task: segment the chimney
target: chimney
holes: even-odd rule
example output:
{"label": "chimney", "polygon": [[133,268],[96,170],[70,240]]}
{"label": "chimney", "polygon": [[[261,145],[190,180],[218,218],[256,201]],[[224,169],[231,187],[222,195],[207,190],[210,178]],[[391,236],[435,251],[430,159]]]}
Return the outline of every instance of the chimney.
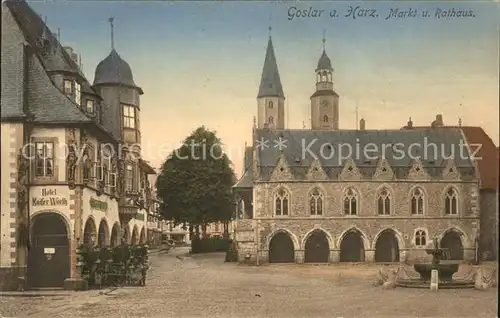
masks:
{"label": "chimney", "polygon": [[437,127],[441,127],[445,124],[443,124],[443,119],[442,114],[437,114],[436,117],[435,122]]}
{"label": "chimney", "polygon": [[359,125],[360,128],[359,129],[360,131],[364,131],[365,129],[365,121],[363,117],[361,120],[360,118]]}
{"label": "chimney", "polygon": [[64,46],[64,48],[70,57],[74,62],[77,65],[79,65],[78,56],[79,55],[75,53],[72,47],[66,46]]}
{"label": "chimney", "polygon": [[412,129],[413,127],[413,123],[411,119],[411,117],[409,117],[409,119],[407,123],[407,127],[408,129]]}

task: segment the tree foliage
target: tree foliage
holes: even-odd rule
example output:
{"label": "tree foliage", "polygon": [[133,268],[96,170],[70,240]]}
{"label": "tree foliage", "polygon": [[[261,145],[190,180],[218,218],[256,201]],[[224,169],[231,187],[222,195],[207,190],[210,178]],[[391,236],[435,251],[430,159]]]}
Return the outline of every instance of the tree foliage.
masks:
{"label": "tree foliage", "polygon": [[189,136],[185,139],[183,144],[170,155],[164,163],[156,182],[158,196],[163,202],[161,208],[165,220],[171,220],[176,224],[205,225],[213,222],[230,220],[234,209],[232,194],[232,187],[236,180],[229,158],[223,151],[221,140],[217,137],[215,132],[208,130],[203,126],[198,128]]}

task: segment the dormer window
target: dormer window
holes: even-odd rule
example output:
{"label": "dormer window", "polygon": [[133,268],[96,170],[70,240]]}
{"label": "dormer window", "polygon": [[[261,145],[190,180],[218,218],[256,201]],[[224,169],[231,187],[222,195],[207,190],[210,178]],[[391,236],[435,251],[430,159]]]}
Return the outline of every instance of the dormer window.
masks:
{"label": "dormer window", "polygon": [[64,80],[64,93],[67,95],[72,95],[73,91],[73,81],[69,80]]}
{"label": "dormer window", "polygon": [[74,87],[75,85],[75,96],[74,100],[77,105],[81,105],[81,87],[79,83],[75,82]]}
{"label": "dormer window", "polygon": [[95,111],[94,100],[86,100],[86,112],[92,114],[94,114]]}
{"label": "dormer window", "polygon": [[135,107],[127,105],[123,105],[123,119],[124,127],[127,128],[136,128],[135,115]]}

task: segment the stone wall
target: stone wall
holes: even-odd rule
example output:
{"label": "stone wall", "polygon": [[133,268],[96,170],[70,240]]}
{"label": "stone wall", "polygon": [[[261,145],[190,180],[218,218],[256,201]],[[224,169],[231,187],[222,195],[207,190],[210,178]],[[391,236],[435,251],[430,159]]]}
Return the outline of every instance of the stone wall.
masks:
{"label": "stone wall", "polygon": [[482,189],[480,192],[480,224],[481,228],[480,235],[480,246],[481,254],[486,253],[488,254],[486,259],[491,260],[496,260],[498,256],[498,191],[494,189]]}
{"label": "stone wall", "polygon": [[[401,261],[417,261],[423,258],[428,258],[424,246],[415,246],[415,234],[417,230],[425,230],[427,243],[434,237],[442,238],[447,231],[453,230],[460,234],[464,251],[464,259],[473,260],[475,253],[474,239],[479,227],[479,216],[476,197],[478,192],[476,183],[454,182],[327,182],[320,183],[308,182],[288,182],[286,183],[256,183],[254,190],[254,211],[256,220],[238,220],[237,233],[238,246],[253,251],[260,264],[267,261],[269,241],[276,231],[286,231],[291,237],[295,244],[296,261],[300,262],[303,258],[305,242],[309,233],[315,229],[323,230],[328,238],[331,252],[330,261],[338,261],[341,240],[348,230],[355,229],[362,233],[364,244],[366,261],[373,261],[377,237],[383,230],[392,229],[397,237]],[[274,216],[274,192],[281,187],[286,188],[290,195],[290,211],[288,216]],[[358,216],[343,215],[343,193],[349,187],[356,189],[358,196]],[[459,208],[458,215],[444,215],[444,194],[451,185],[459,193]],[[320,188],[324,196],[324,208],[322,216],[311,216],[309,210],[309,192],[316,187]],[[410,192],[417,186],[424,192],[424,215],[410,215]],[[377,214],[377,193],[383,187],[391,193],[391,214],[382,216]],[[255,243],[248,239],[242,240],[243,236],[253,236]]]}

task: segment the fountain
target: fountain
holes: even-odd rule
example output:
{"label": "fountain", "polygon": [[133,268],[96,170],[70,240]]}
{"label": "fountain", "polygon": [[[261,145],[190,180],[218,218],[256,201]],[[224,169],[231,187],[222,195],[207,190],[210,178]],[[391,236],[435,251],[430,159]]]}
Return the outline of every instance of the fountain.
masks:
{"label": "fountain", "polygon": [[453,279],[453,275],[459,270],[459,264],[457,263],[442,264],[440,260],[445,260],[450,258],[450,254],[449,249],[440,247],[438,238],[436,236],[433,240],[434,246],[425,250],[427,254],[432,255],[432,262],[430,263],[414,264],[413,269],[419,274],[420,278],[412,277],[415,276],[408,273],[405,273],[412,278],[408,279],[397,279],[397,285],[403,287],[425,288],[429,288],[431,279],[431,274],[432,270],[438,270],[439,287],[440,289],[447,288],[474,288],[474,281],[469,277],[462,279]]}
{"label": "fountain", "polygon": [[427,254],[432,255],[432,264],[414,264],[414,269],[420,274],[421,280],[430,282],[431,278],[431,273],[434,269],[438,271],[438,276],[440,281],[447,282],[452,282],[452,277],[458,270],[460,264],[440,264],[441,260],[448,259],[450,258],[449,249],[445,248],[440,248],[437,236],[434,240],[434,248],[429,248],[425,250]]}

